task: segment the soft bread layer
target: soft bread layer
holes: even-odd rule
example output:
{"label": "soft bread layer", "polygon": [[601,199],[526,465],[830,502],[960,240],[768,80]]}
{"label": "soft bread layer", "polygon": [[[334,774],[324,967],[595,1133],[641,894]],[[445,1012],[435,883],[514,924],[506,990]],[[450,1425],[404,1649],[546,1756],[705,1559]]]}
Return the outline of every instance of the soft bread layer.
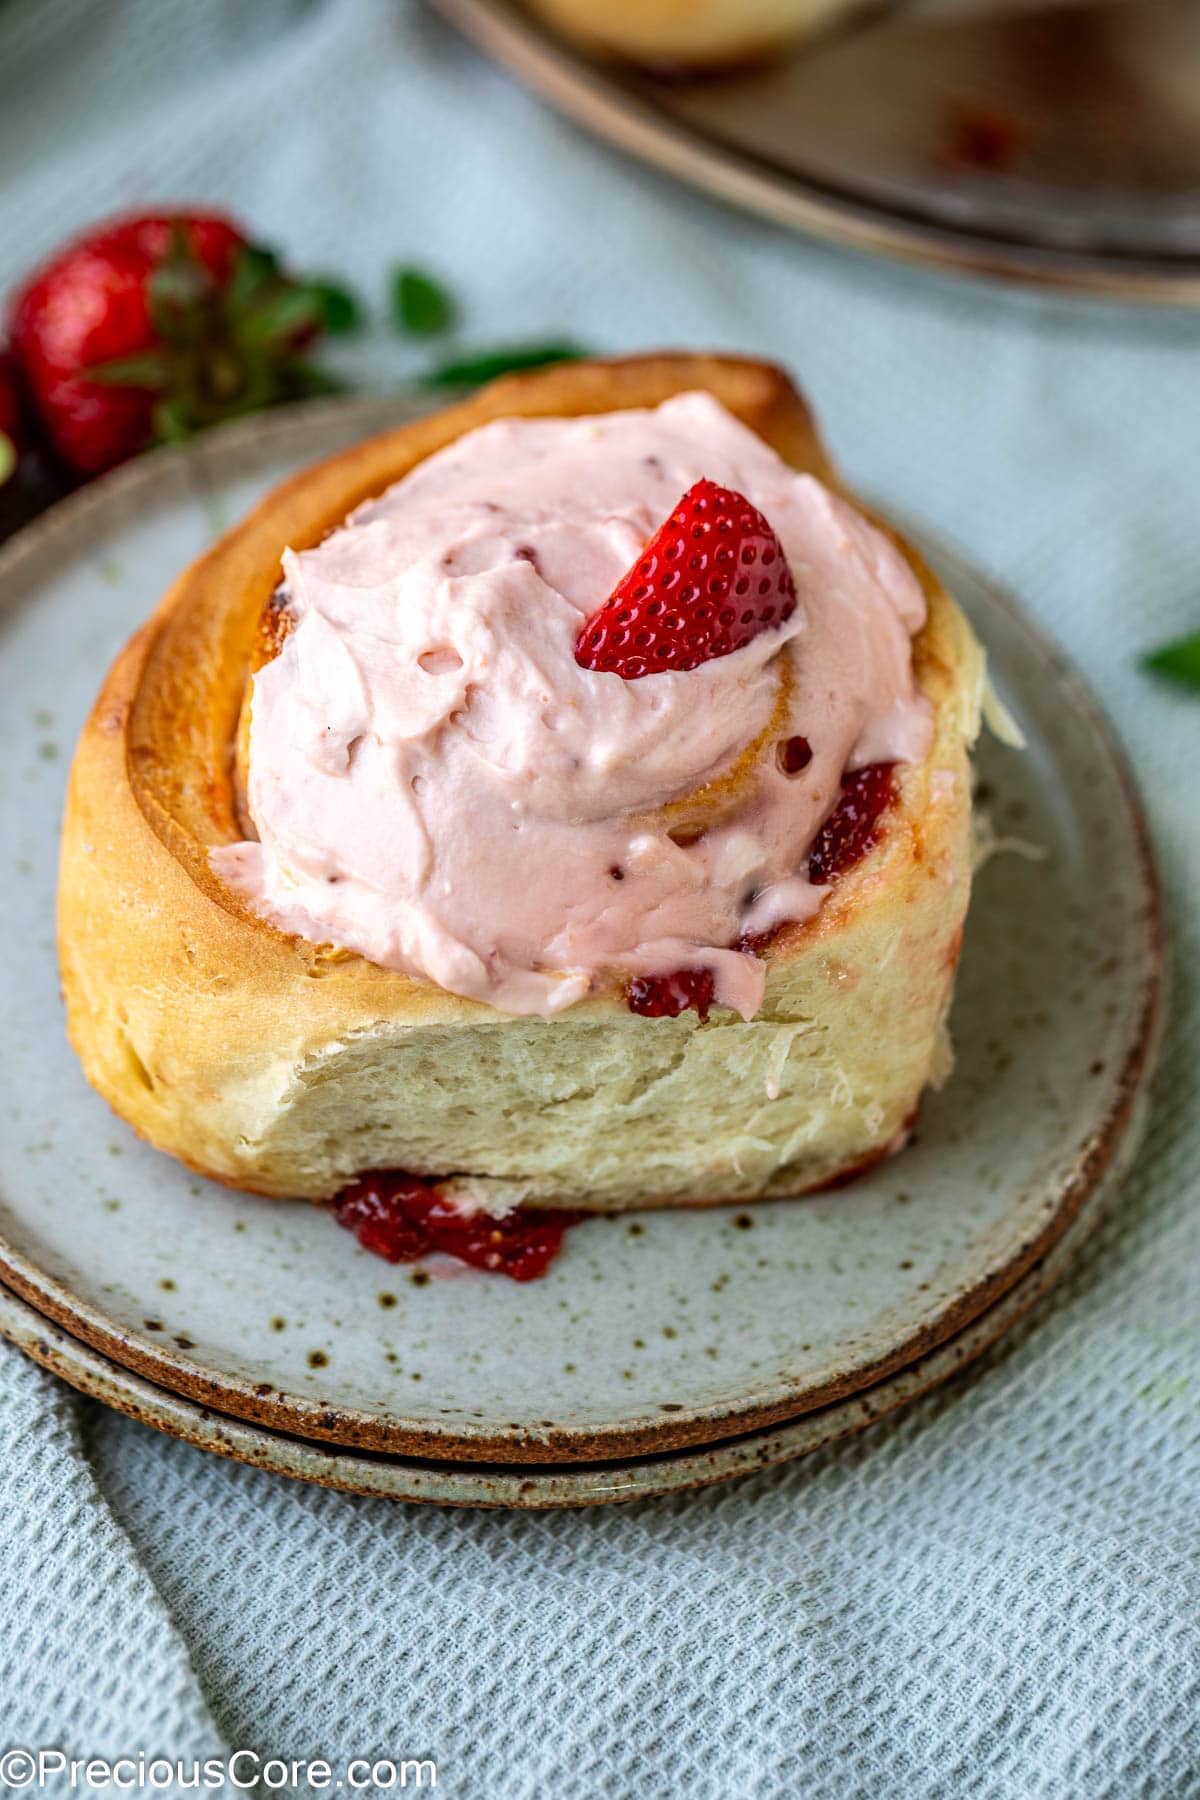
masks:
{"label": "soft bread layer", "polygon": [[900,1140],[925,1085],[947,1066],[943,1029],[970,886],[970,777],[966,751],[978,728],[983,659],[962,615],[905,545],[929,598],[929,620],[913,646],[917,680],[935,709],[935,740],[924,764],[899,770],[899,797],[878,847],[836,884],[813,922],[781,932],[769,949],[766,1005],[750,1024],[723,1013],[651,1021],[629,1014],[619,993],[593,999],[552,1020],[513,1019],[343,953],[284,935],[249,912],[209,871],[209,847],[238,837],[232,753],[261,613],[276,583],[282,546],[306,547],[441,445],[490,418],[655,406],[670,394],[705,386],[797,468],[834,480],[803,403],[782,374],[763,364],[705,357],[659,357],[561,367],[496,383],[469,402],[351,449],[288,482],[183,575],[115,663],[82,737],[68,790],[60,889],[60,948],[70,1035],[93,1085],[148,1140],[219,1181],[278,1196],[326,1198],[364,1168],[390,1166],[457,1180],[470,1196],[497,1209],[524,1200],[605,1210],[802,1192],[884,1154]]}

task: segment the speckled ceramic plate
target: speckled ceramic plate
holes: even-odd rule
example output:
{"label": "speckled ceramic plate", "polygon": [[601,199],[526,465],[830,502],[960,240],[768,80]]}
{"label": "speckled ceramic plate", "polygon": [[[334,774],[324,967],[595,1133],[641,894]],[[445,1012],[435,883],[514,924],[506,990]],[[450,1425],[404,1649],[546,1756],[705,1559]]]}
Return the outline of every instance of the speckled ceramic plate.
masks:
{"label": "speckled ceramic plate", "polygon": [[308,1438],[418,1457],[511,1463],[623,1458],[731,1438],[835,1403],[914,1363],[993,1306],[1061,1237],[1127,1141],[1156,1038],[1161,954],[1156,882],[1139,808],[1120,753],[1080,683],[1025,618],[954,556],[925,544],[987,642],[998,686],[1028,735],[1026,754],[985,743],[979,772],[997,832],[1020,846],[994,858],[979,878],[954,1014],[960,1065],[946,1089],[926,1102],[915,1144],[851,1188],[805,1200],[587,1222],[543,1282],[523,1287],[448,1263],[394,1269],[367,1254],[320,1209],[241,1196],[205,1183],[138,1142],[87,1087],[64,1040],[52,935],[56,839],[66,767],[79,726],[108,661],[181,564],[287,470],[401,415],[399,404],[348,402],[248,423],[124,470],[61,507],[0,553],[0,842],[8,859],[9,952],[0,971],[11,1077],[0,1105],[0,1273],[27,1301],[118,1363],[206,1406]]}
{"label": "speckled ceramic plate", "polygon": [[1059,1240],[1008,1292],[965,1329],[923,1357],[867,1389],[787,1423],[689,1450],[671,1450],[629,1459],[575,1465],[438,1461],[346,1449],[289,1435],[215,1411],[147,1380],[69,1334],[0,1284],[0,1334],[74,1387],[120,1412],[198,1447],[278,1474],[375,1497],[449,1505],[500,1506],[535,1510],[624,1502],[717,1483],[802,1457],[863,1429],[950,1378],[992,1344],[1042,1296],[1068,1263],[1113,1195],[1137,1136],[1128,1132],[1116,1158]]}

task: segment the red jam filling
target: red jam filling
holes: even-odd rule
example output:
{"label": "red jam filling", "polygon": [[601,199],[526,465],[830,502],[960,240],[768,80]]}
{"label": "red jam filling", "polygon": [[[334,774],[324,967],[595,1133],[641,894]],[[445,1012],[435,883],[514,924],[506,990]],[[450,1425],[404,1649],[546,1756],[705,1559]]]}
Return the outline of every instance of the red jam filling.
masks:
{"label": "red jam filling", "polygon": [[[828,885],[853,866],[879,841],[879,819],[896,798],[894,764],[877,763],[843,775],[841,797],[815,838],[808,860],[808,879],[816,886]],[[625,990],[629,1010],[647,1017],[673,1017],[692,1007],[704,1021],[713,1002],[714,984],[710,970],[680,970],[668,975],[630,979]],[[791,775],[802,771],[812,758],[811,746],[804,737],[793,737],[778,745],[777,759],[782,772]],[[733,947],[745,953],[759,954],[766,949],[781,926],[770,932],[739,937]]]}
{"label": "red jam filling", "polygon": [[714,979],[711,971],[704,969],[683,969],[664,976],[638,977],[630,980],[626,989],[627,1004],[631,1011],[645,1017],[674,1017],[690,1008],[695,1010],[702,1021],[707,1019],[714,995]]}
{"label": "red jam filling", "polygon": [[331,1203],[339,1224],[355,1233],[362,1247],[391,1263],[413,1262],[435,1251],[523,1283],[541,1277],[559,1254],[566,1229],[582,1218],[578,1213],[519,1210],[499,1220],[482,1213],[467,1215],[447,1201],[434,1184],[401,1171],[371,1171],[343,1190]]}
{"label": "red jam filling", "polygon": [[827,885],[849,869],[878,841],[878,821],[895,797],[894,765],[877,763],[846,774],[842,777],[842,793],[835,808],[818,833],[809,855],[808,878],[815,885]]}

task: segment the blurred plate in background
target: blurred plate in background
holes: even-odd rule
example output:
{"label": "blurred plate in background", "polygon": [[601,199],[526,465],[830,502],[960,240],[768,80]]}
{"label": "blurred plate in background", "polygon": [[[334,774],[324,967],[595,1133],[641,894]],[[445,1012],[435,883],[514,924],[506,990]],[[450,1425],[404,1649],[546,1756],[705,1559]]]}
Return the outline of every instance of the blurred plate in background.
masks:
{"label": "blurred plate in background", "polygon": [[760,67],[685,81],[589,59],[536,22],[518,0],[435,0],[441,11],[479,45],[575,119],[640,158],[711,194],[784,225],[854,247],[966,271],[1128,298],[1194,304],[1200,301],[1200,0],[1101,0],[1097,3],[917,5],[853,21],[840,33]]}

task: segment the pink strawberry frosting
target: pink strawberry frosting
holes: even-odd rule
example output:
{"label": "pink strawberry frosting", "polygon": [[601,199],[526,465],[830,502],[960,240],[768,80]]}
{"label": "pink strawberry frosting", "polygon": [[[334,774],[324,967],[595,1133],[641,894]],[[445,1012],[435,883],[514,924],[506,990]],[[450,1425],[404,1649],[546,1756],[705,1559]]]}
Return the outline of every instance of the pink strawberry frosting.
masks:
{"label": "pink strawberry frosting", "polygon": [[[509,1013],[553,1015],[620,977],[702,967],[713,970],[717,1001],[751,1018],[763,1002],[764,963],[730,947],[739,936],[814,915],[827,892],[805,879],[806,851],[837,798],[843,771],[870,763],[921,760],[931,740],[931,712],[913,683],[910,640],[926,615],[922,590],[903,558],[861,515],[812,477],[796,474],[710,395],[694,391],[650,410],[572,419],[501,419],[438,452],[312,550],[284,553],[283,579],[295,623],[283,650],[254,677],[248,804],[259,839],[214,850],[215,870],[269,920],[313,942],[330,942]],[[775,528],[793,571],[799,604],[787,623],[696,669],[628,680],[575,664],[576,636],[686,490],[704,475],[747,496]],[[772,723],[785,681],[786,714],[778,736],[803,735],[812,747],[811,763],[791,775],[768,750],[733,784],[734,802],[695,842],[673,840],[668,806],[721,776]]]}

